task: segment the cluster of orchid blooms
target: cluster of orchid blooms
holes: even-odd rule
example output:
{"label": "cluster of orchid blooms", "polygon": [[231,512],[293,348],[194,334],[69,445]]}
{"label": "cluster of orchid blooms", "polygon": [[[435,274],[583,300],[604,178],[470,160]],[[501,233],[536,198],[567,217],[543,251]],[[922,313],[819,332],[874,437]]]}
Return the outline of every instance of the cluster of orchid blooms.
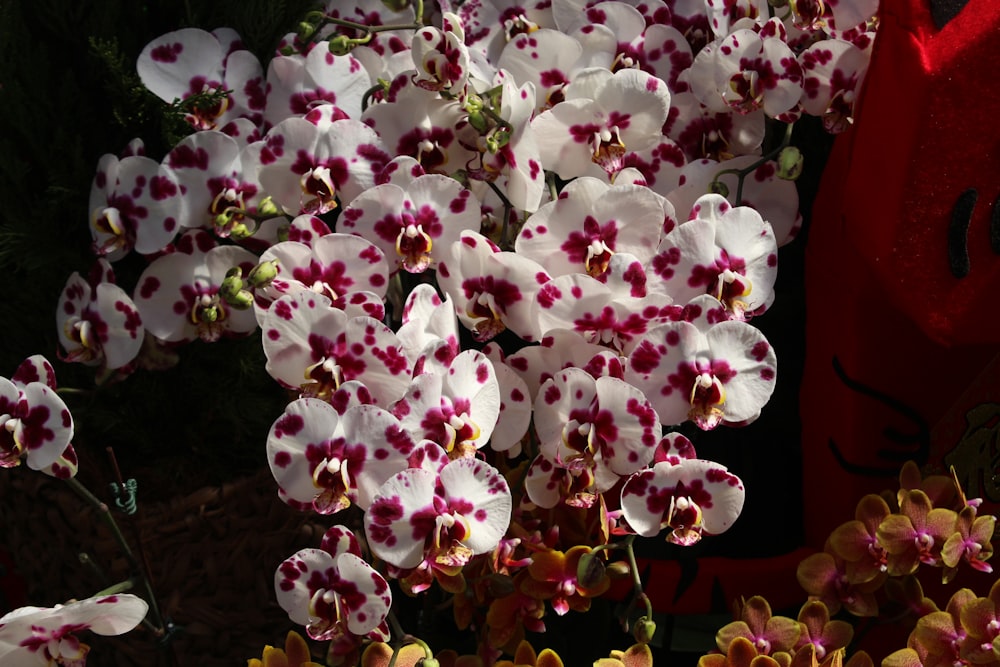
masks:
{"label": "cluster of orchid blooms", "polygon": [[[613,538],[658,535],[683,546],[724,531],[739,517],[745,493],[741,479],[715,462],[698,459],[690,442],[672,428],[689,421],[704,430],[751,423],[769,399],[776,379],[775,351],[750,320],[772,304],[779,246],[792,241],[801,222],[793,177],[802,166],[793,151],[764,153],[765,136],[809,113],[833,133],[847,128],[873,43],[877,0],[603,0],[474,0],[438,3],[361,1],[353,4],[331,1],[285,38],[265,67],[232,30],[183,29],[154,39],[138,58],[138,74],[151,92],[182,110],[193,131],[159,160],[146,155],[141,139],[99,161],[90,196],[90,224],[97,261],[87,277],[73,273],[58,302],[57,317],[63,360],[93,365],[104,381],[160,365],[162,349],[260,332],[269,375],[296,396],[276,419],[267,440],[267,459],[285,503],[332,518],[354,505],[363,511],[364,536],[334,524],[321,545],[290,556],[275,573],[278,601],[314,640],[332,641],[331,654],[346,662],[366,642],[389,640],[390,580],[414,595],[435,584],[454,594],[456,622],[480,631],[484,657],[515,649],[526,630],[541,630],[547,603],[558,614],[584,609],[609,586]],[[73,477],[72,418],[57,394],[49,362],[34,357],[0,386],[0,466],[26,465],[59,477]],[[130,294],[115,282],[112,264],[133,252],[149,261]]]}
{"label": "cluster of orchid blooms", "polygon": [[858,503],[854,519],[843,523],[831,532],[823,551],[807,557],[798,565],[797,579],[809,596],[796,618],[773,615],[769,603],[757,595],[738,604],[738,619],[720,629],[716,636],[717,652],[700,658],[698,667],[731,667],[753,664],[759,667],[873,667],[872,658],[864,650],[846,654],[854,638],[854,628],[848,621],[830,618],[842,610],[856,617],[875,617],[884,612],[895,624],[905,620],[913,625],[905,647],[885,656],[881,667],[1000,666],[1000,581],[994,581],[985,597],[966,587],[955,591],[942,609],[925,594],[916,573],[922,568],[940,568],[944,584],[952,580],[963,564],[979,572],[991,573],[992,540],[997,517],[981,512],[982,499],[966,497],[955,476],[935,475],[924,477],[912,461],[902,467],[898,492],[864,496]]}

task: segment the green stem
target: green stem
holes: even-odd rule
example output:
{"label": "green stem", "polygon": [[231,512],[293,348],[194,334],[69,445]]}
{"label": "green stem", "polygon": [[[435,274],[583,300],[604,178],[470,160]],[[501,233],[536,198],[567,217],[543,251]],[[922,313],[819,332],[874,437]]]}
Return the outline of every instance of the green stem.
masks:
{"label": "green stem", "polygon": [[107,586],[108,584],[109,578],[102,568],[92,559],[88,553],[82,552],[78,554],[79,562],[90,569],[101,584]]}
{"label": "green stem", "polygon": [[402,30],[418,30],[423,27],[422,23],[417,22],[408,24],[393,24],[377,26],[370,26],[352,21],[341,19],[326,17],[325,22],[342,27],[350,28],[370,34],[389,31]]}
{"label": "green stem", "polygon": [[546,172],[546,183],[549,190],[550,198],[552,201],[556,201],[558,198],[558,190],[556,186],[555,179],[555,173],[550,171]]}
{"label": "green stem", "polygon": [[644,593],[634,552],[633,546],[636,536],[631,534],[624,540],[624,545],[629,564],[635,590],[638,591],[636,599],[644,604],[646,612],[645,615],[647,619],[651,619],[653,612],[651,602],[647,595]]}
{"label": "green stem", "polygon": [[433,659],[433,653],[428,644],[419,638],[405,632],[391,608],[387,614],[387,619],[391,627],[393,653],[388,665],[388,667],[394,667],[402,647],[409,644],[418,644],[423,650],[425,655],[425,659]]}
{"label": "green stem", "polygon": [[66,480],[67,484],[95,510],[111,531],[114,538],[121,548],[129,564],[131,571],[139,573],[147,594],[150,611],[153,620],[151,628],[157,636],[164,636],[165,628],[156,600],[154,593],[144,572],[124,537],[107,504],[99,499],[76,478],[70,478]]}
{"label": "green stem", "polygon": [[487,184],[500,199],[503,203],[504,209],[502,226],[500,238],[500,246],[502,250],[513,250],[508,238],[510,229],[509,220],[513,207],[511,203],[500,189],[491,181],[485,181]]}
{"label": "green stem", "polygon": [[736,206],[741,206],[743,187],[746,176],[752,173],[762,165],[778,156],[782,150],[790,144],[794,123],[788,123],[785,128],[785,132],[780,143],[777,147],[761,157],[756,161],[747,167],[742,169],[731,168],[722,170],[717,173],[712,181],[712,185],[716,184],[723,175],[732,174],[736,175],[738,179],[737,192],[734,202]]}
{"label": "green stem", "polygon": [[95,594],[95,596],[101,596],[114,595],[118,593],[122,593],[133,589],[135,584],[134,578],[130,578],[105,588]]}

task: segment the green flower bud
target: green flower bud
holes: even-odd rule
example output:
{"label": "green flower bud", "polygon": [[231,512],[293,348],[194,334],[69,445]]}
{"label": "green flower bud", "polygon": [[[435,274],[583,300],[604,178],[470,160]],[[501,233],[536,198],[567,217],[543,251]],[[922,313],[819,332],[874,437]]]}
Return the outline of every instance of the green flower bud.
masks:
{"label": "green flower bud", "polygon": [[349,54],[355,45],[354,41],[350,38],[344,35],[337,35],[330,38],[328,44],[330,53],[336,56],[343,56]]}
{"label": "green flower bud", "polygon": [[635,624],[633,628],[633,635],[636,641],[643,644],[648,644],[652,639],[656,630],[656,623],[643,616]]}
{"label": "green flower bud", "polygon": [[246,310],[252,307],[254,302],[253,294],[246,290],[241,290],[231,297],[226,297],[226,302],[232,307],[239,310]]}
{"label": "green flower bud", "polygon": [[215,216],[213,222],[216,227],[222,229],[228,226],[231,222],[233,217],[233,213],[228,209],[227,209]]}
{"label": "green flower bud", "polygon": [[247,277],[247,281],[253,288],[259,288],[267,286],[277,275],[277,260],[270,260],[259,263],[249,273]]}
{"label": "green flower bud", "polygon": [[306,40],[310,38],[315,30],[315,26],[309,22],[303,21],[299,23],[297,29],[297,33],[298,37],[302,40]]}
{"label": "green flower bud", "polygon": [[280,211],[273,201],[272,196],[267,196],[257,205],[257,213],[262,216],[271,217],[281,215]]}
{"label": "green flower bud", "polygon": [[468,118],[470,125],[480,133],[485,133],[490,128],[490,122],[488,117],[480,111],[470,111]]}
{"label": "green flower bud", "polygon": [[241,222],[233,225],[230,231],[230,237],[236,240],[240,240],[248,238],[253,235],[254,231],[245,224]]}
{"label": "green flower bud", "polygon": [[727,185],[721,181],[716,180],[711,182],[709,186],[709,192],[711,193],[718,194],[724,197],[729,197],[729,189]]}
{"label": "green flower bud", "polygon": [[422,667],[440,667],[439,661],[435,658],[425,658],[418,663]]}
{"label": "green flower bud", "polygon": [[611,563],[606,566],[606,571],[609,577],[613,579],[619,579],[630,575],[630,569],[628,563],[622,559]]}
{"label": "green flower bud", "polygon": [[576,577],[578,584],[585,588],[594,588],[602,581],[605,576],[605,565],[598,552],[590,551],[582,556],[578,562]]}
{"label": "green flower bud", "polygon": [[781,179],[794,181],[800,176],[803,170],[804,161],[804,157],[799,149],[793,146],[786,146],[779,154],[777,161],[778,166],[777,171],[777,176]]}
{"label": "green flower bud", "polygon": [[464,103],[464,108],[467,112],[472,113],[482,111],[484,104],[482,98],[476,94],[470,93]]}
{"label": "green flower bud", "polygon": [[[241,278],[241,270],[237,267],[233,267],[227,274],[219,288],[219,293],[227,302],[243,289],[244,284]],[[233,274],[234,268],[236,273]]]}
{"label": "green flower bud", "polygon": [[509,142],[510,137],[510,133],[505,130],[498,130],[486,137],[486,144],[488,152],[495,154]]}

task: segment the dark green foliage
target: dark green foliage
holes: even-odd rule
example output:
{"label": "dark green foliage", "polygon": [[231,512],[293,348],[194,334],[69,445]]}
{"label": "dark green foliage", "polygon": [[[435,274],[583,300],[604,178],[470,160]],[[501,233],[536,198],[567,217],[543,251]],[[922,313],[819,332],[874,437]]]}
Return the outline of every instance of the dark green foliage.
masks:
{"label": "dark green foliage", "polygon": [[[181,27],[234,28],[265,65],[276,44],[316,3],[310,0],[30,0],[0,1],[0,234],[0,269],[5,277],[3,330],[0,334],[0,376],[9,377],[21,361],[31,354],[43,354],[55,364],[60,386],[94,389],[94,369],[59,362],[54,310],[60,293],[71,272],[87,273],[94,261],[89,230],[89,191],[98,159],[105,153],[120,153],[132,138],[143,138],[149,156],[158,160],[189,130],[179,112],[144,89],[135,72],[136,57],[151,39]],[[199,471],[202,483],[261,466],[267,429],[281,410],[286,396],[266,374],[258,335],[245,340],[196,343],[179,348],[180,364],[166,372],[140,371],[119,383],[111,383],[93,392],[66,397],[77,423],[76,444],[83,458],[98,466],[105,466],[104,447],[111,445],[130,476],[138,465],[162,466],[179,455]],[[146,262],[131,256],[114,265],[119,284],[130,293]]]}

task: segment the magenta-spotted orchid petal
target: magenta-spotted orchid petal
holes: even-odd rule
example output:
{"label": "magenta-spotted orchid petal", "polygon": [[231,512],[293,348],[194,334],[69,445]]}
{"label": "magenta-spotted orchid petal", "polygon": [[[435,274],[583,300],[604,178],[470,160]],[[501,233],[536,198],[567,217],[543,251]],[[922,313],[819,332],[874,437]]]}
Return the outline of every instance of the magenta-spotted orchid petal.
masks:
{"label": "magenta-spotted orchid petal", "polygon": [[688,438],[679,433],[667,433],[660,441],[658,445],[654,457],[654,463],[667,462],[674,464],[678,463],[682,460],[696,458],[696,453],[693,445]]}
{"label": "magenta-spotted orchid petal", "polygon": [[203,227],[213,230],[220,238],[234,235],[238,238],[256,231],[258,226],[254,219],[258,212],[257,208],[262,198],[261,188],[256,175],[256,147],[248,148],[230,135],[217,131],[196,132],[181,140],[168,154],[164,162],[174,175],[183,193],[185,204],[180,221],[182,227]]}
{"label": "magenta-spotted orchid petal", "polygon": [[767,308],[773,298],[773,287],[777,272],[777,246],[771,226],[754,210],[748,207],[733,207],[720,195],[708,194],[698,199],[692,208],[691,219],[664,236],[651,263],[651,281],[657,290],[670,294],[679,302],[685,302],[706,292],[720,301],[733,319],[743,320]]}
{"label": "magenta-spotted orchid petal", "polygon": [[751,19],[757,24],[763,23],[762,15],[767,16],[766,0],[702,0],[708,11],[707,18],[712,31],[716,37],[724,37],[732,33],[735,28],[744,24],[744,19]]}
{"label": "magenta-spotted orchid petal", "polygon": [[386,406],[401,398],[409,384],[412,368],[399,340],[390,329],[371,317],[348,317],[346,313],[331,306],[327,298],[310,290],[304,290],[294,294],[282,296],[269,309],[262,323],[264,352],[267,358],[267,371],[283,386],[301,391],[303,396],[319,397],[325,400],[346,381],[357,380],[365,384],[375,405]]}
{"label": "magenta-spotted orchid petal", "polygon": [[290,117],[275,126],[264,139],[282,145],[281,155],[262,154],[262,164],[258,173],[263,188],[286,213],[296,216],[300,214],[323,215],[339,206],[346,206],[357,196],[374,185],[375,177],[390,159],[381,140],[373,130],[359,121],[350,119],[336,120],[327,128],[321,128],[302,117]]}
{"label": "magenta-spotted orchid petal", "polygon": [[59,356],[65,361],[72,361],[111,370],[124,367],[138,355],[144,336],[142,321],[134,303],[124,290],[114,284],[113,272],[105,259],[98,259],[101,268],[91,272],[91,278],[96,278],[99,282],[90,282],[74,272],[63,289],[56,311],[56,320],[60,343],[65,353]]}
{"label": "magenta-spotted orchid petal", "polygon": [[[327,17],[345,20],[373,26],[405,25],[414,23],[414,10],[412,6],[405,6],[398,11],[394,11],[378,0],[358,0],[348,3],[326,2],[324,10]],[[408,47],[409,37],[412,33],[408,30],[387,30],[375,33],[365,47],[371,49],[375,54],[386,58],[393,54],[405,51]],[[349,28],[340,28],[340,33],[352,37],[360,37],[359,32]]]}
{"label": "magenta-spotted orchid petal", "polygon": [[757,328],[740,321],[730,320],[711,325],[705,331],[689,321],[673,322],[654,328],[643,337],[630,355],[625,379],[643,391],[652,404],[664,425],[674,425],[690,420],[704,430],[710,430],[721,424],[739,425],[756,419],[773,392],[776,373],[776,361],[773,349]]}
{"label": "magenta-spotted orchid petal", "polygon": [[745,490],[740,479],[718,463],[696,459],[682,459],[675,463],[664,461],[629,477],[622,489],[621,505],[624,517],[633,531],[644,537],[655,537],[661,530],[668,529],[667,540],[676,544],[689,545],[697,543],[703,534],[714,535],[722,533],[732,525],[741,513],[745,498]]}
{"label": "magenta-spotted orchid petal", "polygon": [[[312,240],[310,246],[300,242],[287,241],[274,244],[260,256],[260,263],[276,261],[277,275],[265,285],[255,291],[255,310],[258,320],[262,322],[264,314],[274,301],[284,295],[308,289],[328,297],[333,307],[344,310],[352,315],[366,315],[379,319],[383,317],[382,301],[388,285],[388,265],[381,250],[366,240],[353,235],[337,233],[324,235]],[[367,293],[359,302],[375,308],[369,312],[358,312],[359,295]]]}
{"label": "magenta-spotted orchid petal", "polygon": [[405,188],[389,183],[370,188],[353,200],[343,213],[339,228],[346,232],[357,234],[375,243],[390,260],[391,273],[401,269],[410,273],[421,273],[440,261],[452,243],[457,240],[463,230],[478,230],[480,222],[479,203],[471,191],[462,187],[456,180],[437,174],[426,174],[415,179]]}
{"label": "magenta-spotted orchid petal", "polygon": [[492,363],[482,352],[467,350],[457,355],[441,374],[426,371],[414,378],[404,396],[392,406],[392,411],[400,420],[403,427],[417,438],[431,440],[442,446],[452,457],[471,456],[489,441],[499,417],[500,407],[500,388]]}
{"label": "magenta-spotted orchid petal", "polygon": [[505,143],[499,143],[495,146],[488,145],[480,154],[480,164],[467,171],[470,178],[480,182],[498,183],[514,210],[535,211],[541,203],[545,185],[541,156],[530,120],[535,108],[535,87],[529,82],[518,87],[510,77],[503,78],[500,116],[512,129]]}
{"label": "magenta-spotted orchid petal", "polygon": [[493,363],[499,387],[500,397],[499,416],[490,441],[490,446],[494,451],[507,452],[509,457],[517,457],[521,451],[521,441],[528,431],[532,412],[532,406],[529,392],[526,382],[511,368],[505,363],[502,348],[494,343],[489,343],[483,348],[483,352]]}
{"label": "magenta-spotted orchid petal", "polygon": [[[777,164],[772,160],[759,165],[745,180],[741,201],[737,205],[735,199],[738,188],[736,177],[731,174],[723,174],[718,179],[729,191],[728,201],[735,206],[747,206],[759,212],[762,218],[771,224],[778,245],[782,246],[794,240],[802,225],[802,217],[799,211],[799,199],[795,183],[777,177]],[[692,211],[696,202],[710,190],[710,184],[722,170],[727,168],[744,169],[757,162],[760,158],[749,155],[732,158],[722,163],[704,159],[690,163],[681,170],[684,184],[666,195],[679,213]]]}
{"label": "magenta-spotted orchid petal", "polygon": [[[51,390],[51,395],[59,398],[56,393],[57,385],[54,369],[49,361],[42,355],[32,355],[22,362],[11,377],[12,383],[22,395],[27,386],[34,384],[41,385]],[[60,479],[68,479],[77,475],[79,460],[72,444],[66,444],[62,452],[51,464],[38,468],[45,474]],[[111,279],[113,275],[107,262],[101,260],[96,264],[89,277],[90,280]],[[1,461],[6,460],[10,462],[13,449],[9,444],[5,447],[0,444],[0,467],[10,467]],[[69,421],[72,437],[72,416],[67,412],[61,416],[64,425]],[[53,407],[61,409],[66,406],[54,402]],[[63,440],[61,435],[59,441]]]}
{"label": "magenta-spotted orchid petal", "polygon": [[393,158],[383,169],[376,178],[376,185],[381,185],[387,183],[392,183],[405,189],[413,180],[427,173],[416,159],[406,155]]}
{"label": "magenta-spotted orchid petal", "polygon": [[310,246],[317,240],[323,236],[330,234],[332,231],[326,223],[321,219],[315,216],[306,214],[298,216],[292,219],[288,226],[288,241],[294,241]]}
{"label": "magenta-spotted orchid petal", "polygon": [[878,0],[825,0],[825,4],[829,7],[837,31],[846,31],[864,23],[877,14],[878,10]]}
{"label": "magenta-spotted orchid petal", "polygon": [[551,29],[542,29],[534,32],[518,34],[506,45],[497,63],[500,70],[506,71],[517,84],[524,85],[531,82],[535,91],[534,109],[539,112],[552,107],[565,99],[564,90],[575,72],[583,66],[580,62],[583,50],[579,41],[570,35]]}
{"label": "magenta-spotted orchid petal", "polygon": [[215,342],[224,336],[233,337],[246,336],[258,327],[252,310],[234,308],[218,293],[228,271],[237,266],[246,276],[257,263],[258,257],[238,246],[214,246],[214,241],[202,232],[188,231],[186,241],[197,239],[189,252],[180,251],[160,256],[149,265],[140,277],[134,296],[135,303],[147,332],[166,342],[188,342],[199,338],[206,342]]}
{"label": "magenta-spotted orchid petal", "polygon": [[566,329],[579,333],[589,342],[608,346],[619,353],[627,355],[645,332],[658,325],[675,319],[679,308],[672,305],[672,299],[664,293],[655,293],[642,297],[618,296],[612,288],[585,274],[578,273],[560,276],[543,285],[536,296],[538,325],[543,336],[553,330]]}
{"label": "magenta-spotted orchid petal", "polygon": [[832,39],[817,42],[798,55],[804,74],[802,106],[806,113],[822,118],[824,127],[829,133],[840,133],[846,131],[853,122],[855,103],[868,67],[869,54],[848,41]]}
{"label": "magenta-spotted orchid petal", "polygon": [[[653,3],[643,3],[639,8],[630,3],[614,2],[587,3],[587,8],[581,6],[573,16],[563,13],[559,23],[560,29],[569,34],[579,35],[588,47],[602,52],[600,58],[595,58],[591,61],[613,71],[629,68],[640,69],[650,73],[668,83],[671,91],[684,90],[684,85],[677,82],[677,76],[691,65],[692,51],[683,34],[675,27],[664,24],[670,13],[666,5],[661,5],[659,15],[654,17]],[[615,40],[593,39],[593,26],[602,26],[615,36]],[[646,16],[640,9],[646,10]]]}
{"label": "magenta-spotted orchid petal", "polygon": [[624,168],[622,159],[627,151],[641,151],[658,141],[669,110],[670,96],[667,86],[663,81],[641,70],[628,69],[613,73],[601,68],[591,68],[579,72],[566,88],[564,101],[535,117],[532,123],[543,159],[543,166],[567,179],[588,174],[590,163],[598,165],[610,177]]}
{"label": "magenta-spotted orchid petal", "polygon": [[362,117],[382,138],[389,152],[395,156],[408,156],[417,160],[425,172],[448,175],[463,168],[477,157],[478,153],[468,148],[477,144],[478,133],[467,123],[467,114],[459,101],[445,99],[435,93],[423,89],[413,84],[405,84],[390,101],[368,107]]}
{"label": "magenta-spotted orchid petal", "polygon": [[517,237],[515,248],[518,253],[539,263],[553,276],[583,272],[597,278],[607,271],[610,260],[616,252],[627,252],[645,263],[651,258],[655,247],[659,242],[664,222],[664,205],[661,198],[648,188],[637,186],[612,186],[594,178],[584,177],[575,180],[564,188],[558,200],[544,205],[528,219]]}
{"label": "magenta-spotted orchid petal", "polygon": [[366,636],[377,631],[385,621],[391,606],[391,594],[387,582],[351,548],[340,551],[345,541],[341,535],[346,529],[334,526],[339,535],[324,538],[324,547],[332,551],[314,548],[300,550],[281,564],[275,574],[275,589],[279,603],[293,621],[305,627],[310,637],[320,641],[338,640],[344,635]]}
{"label": "magenta-spotted orchid petal", "polygon": [[171,103],[178,99],[185,100],[195,95],[212,94],[217,96],[213,104],[191,105],[184,119],[196,130],[210,130],[217,129],[229,132],[239,126],[238,119],[246,119],[256,126],[262,122],[265,100],[269,97],[266,93],[262,67],[256,57],[249,51],[243,49],[236,34],[223,28],[212,33],[195,28],[186,28],[162,35],[146,45],[140,55],[136,66],[140,79],[149,90],[166,102]]}
{"label": "magenta-spotted orchid petal", "polygon": [[513,252],[501,251],[492,241],[475,232],[464,231],[460,240],[452,244],[449,255],[439,265],[437,276],[440,287],[454,300],[458,318],[473,334],[478,341],[487,342],[504,330],[509,329],[524,340],[531,341],[538,338],[537,323],[533,317],[534,295],[550,277],[540,264]]}
{"label": "magenta-spotted orchid petal", "polygon": [[148,604],[140,598],[129,594],[120,594],[88,598],[49,608],[27,607],[16,609],[0,617],[0,663],[25,667],[77,666],[85,663],[89,647],[79,641],[75,634],[85,630],[108,636],[124,634],[138,625],[146,615]]}
{"label": "magenta-spotted orchid petal", "polygon": [[604,468],[618,476],[628,475],[644,467],[652,460],[660,429],[656,412],[640,390],[619,379],[605,376],[596,379],[583,369],[569,368],[558,373],[540,388],[534,406],[534,423],[541,454],[562,467],[593,469],[595,476],[606,478]]}
{"label": "magenta-spotted orchid petal", "polygon": [[[43,355],[37,354],[27,358],[20,364],[10,379],[17,386],[22,388],[26,385],[33,382],[39,382],[54,390],[58,387],[53,366]],[[98,266],[106,264],[99,261]]]}
{"label": "magenta-spotted orchid petal", "polygon": [[89,201],[91,234],[95,253],[116,262],[134,249],[141,254],[152,254],[164,249],[174,237],[185,203],[182,199],[176,178],[170,170],[147,157],[131,156],[119,160],[115,155],[107,154],[101,158],[91,189]]}
{"label": "magenta-spotted orchid petal", "polygon": [[[688,161],[707,159],[722,161],[734,156],[759,155],[765,132],[765,115],[762,109],[743,114],[733,114],[727,110],[711,109],[704,104],[691,92],[679,92],[671,98],[671,115],[663,130],[682,150]],[[663,189],[656,187],[657,192],[666,195]],[[705,193],[704,187],[694,198]]]}
{"label": "magenta-spotted orchid petal", "polygon": [[595,343],[588,342],[580,333],[567,330],[556,330],[541,338],[539,345],[524,347],[508,357],[507,364],[524,380],[530,391],[530,400],[534,401],[540,386],[561,370],[572,367],[582,368],[594,357],[607,349]]}
{"label": "magenta-spotted orchid petal", "polygon": [[320,105],[334,105],[339,112],[338,116],[356,119],[360,118],[364,92],[373,85],[369,74],[357,59],[350,55],[336,56],[329,52],[328,46],[325,42],[310,50],[308,54],[280,55],[270,60],[267,73],[268,92],[265,119],[270,126],[275,126],[292,117],[302,117]]}
{"label": "magenta-spotted orchid petal", "polygon": [[480,52],[491,62],[497,62],[505,45],[523,35],[530,35],[541,29],[555,28],[552,4],[549,0],[509,0],[499,3],[488,0],[473,0],[461,4],[458,11],[466,30],[466,42],[472,50]]}
{"label": "magenta-spotted orchid petal", "polygon": [[303,398],[292,402],[272,427],[267,440],[268,461],[284,501],[293,506],[313,509],[322,514],[333,514],[356,504],[362,509],[368,508],[376,490],[388,478],[407,467],[407,460],[415,446],[411,437],[391,414],[372,405],[359,405],[349,408],[340,416],[327,402],[313,398]]}
{"label": "magenta-spotted orchid petal", "polygon": [[470,57],[468,48],[464,45],[464,34],[459,17],[453,14],[445,13],[445,30],[430,26],[425,27],[415,32],[411,44],[411,55],[418,72],[413,77],[414,83],[424,89],[432,91],[443,91],[452,95],[457,95],[463,91],[470,74]]}
{"label": "magenta-spotted orchid petal", "polygon": [[[767,37],[749,29],[737,29],[710,48],[703,49],[695,58],[689,79],[694,95],[710,109],[719,111],[728,108],[739,113],[748,113],[761,108],[768,117],[777,118],[794,110],[802,95],[803,76],[801,68],[791,49],[779,37]],[[694,85],[696,81],[704,85]]]}
{"label": "magenta-spotted orchid petal", "polygon": [[424,368],[428,360],[446,367],[459,352],[459,332],[453,302],[446,293],[443,300],[430,284],[423,283],[415,286],[408,296],[403,308],[401,325],[397,332],[397,336],[403,345],[408,357],[415,360],[415,368]]}
{"label": "magenta-spotted orchid petal", "polygon": [[[0,378],[0,467],[13,467],[19,465],[23,459],[30,468],[66,476],[64,472],[75,473],[75,465],[67,471],[50,470],[51,466],[60,462],[72,439],[74,431],[73,418],[64,402],[51,387],[41,382],[34,382],[18,385],[5,378]],[[69,451],[68,460],[59,465],[65,466],[75,460],[75,454]]]}
{"label": "magenta-spotted orchid petal", "polygon": [[426,560],[445,568],[460,567],[466,564],[472,556],[488,552],[496,547],[509,526],[512,504],[509,487],[503,475],[489,465],[472,457],[452,460],[437,473],[422,469],[408,469],[391,478],[381,487],[365,517],[365,528],[369,543],[375,554],[395,567],[407,569],[416,567]]}

